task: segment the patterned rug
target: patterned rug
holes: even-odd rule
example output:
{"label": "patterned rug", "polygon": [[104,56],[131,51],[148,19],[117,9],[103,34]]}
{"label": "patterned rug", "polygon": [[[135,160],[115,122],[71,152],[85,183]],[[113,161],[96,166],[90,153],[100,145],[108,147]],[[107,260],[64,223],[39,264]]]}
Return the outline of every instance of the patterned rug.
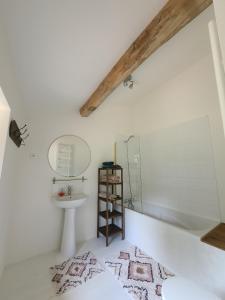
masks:
{"label": "patterned rug", "polygon": [[112,272],[119,281],[122,286],[129,294],[133,299],[138,300],[161,300],[161,289],[163,281],[172,276],[174,276],[171,272],[167,270],[161,265],[147,255],[135,246],[133,246],[128,249],[124,251],[120,251],[118,255],[113,258],[105,259],[105,263],[109,271]]}
{"label": "patterned rug", "polygon": [[56,295],[61,295],[82,284],[96,276],[98,274],[102,273],[104,270],[97,261],[94,255],[90,252],[86,252],[79,256],[74,257],[69,259],[61,264],[50,268],[52,275],[52,281],[55,287],[56,291]]}

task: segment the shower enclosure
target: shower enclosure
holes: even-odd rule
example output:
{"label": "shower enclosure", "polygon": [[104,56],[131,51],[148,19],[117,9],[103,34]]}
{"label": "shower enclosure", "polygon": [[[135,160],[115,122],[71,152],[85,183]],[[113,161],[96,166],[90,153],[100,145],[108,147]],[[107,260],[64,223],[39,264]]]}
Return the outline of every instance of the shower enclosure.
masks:
{"label": "shower enclosure", "polygon": [[132,135],[119,139],[116,144],[116,162],[124,168],[124,202],[126,207],[133,210],[174,225],[184,228],[192,228],[194,223],[195,228],[211,228],[211,226],[219,223],[221,219],[219,197],[217,183],[217,176],[215,164],[209,117],[205,116],[166,128],[163,128],[140,136]]}
{"label": "shower enclosure", "polygon": [[122,166],[124,173],[124,201],[125,207],[137,211],[142,212],[142,193],[141,170],[141,165],[140,144],[140,140],[138,136],[131,135],[128,137],[119,139],[116,143],[116,163]]}

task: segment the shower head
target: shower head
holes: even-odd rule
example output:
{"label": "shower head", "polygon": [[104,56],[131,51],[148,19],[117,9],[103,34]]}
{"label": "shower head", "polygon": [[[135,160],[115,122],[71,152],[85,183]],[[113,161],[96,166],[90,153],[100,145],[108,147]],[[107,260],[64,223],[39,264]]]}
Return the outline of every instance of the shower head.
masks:
{"label": "shower head", "polygon": [[131,139],[135,137],[134,135],[130,135],[124,142],[124,143],[128,143],[130,140]]}

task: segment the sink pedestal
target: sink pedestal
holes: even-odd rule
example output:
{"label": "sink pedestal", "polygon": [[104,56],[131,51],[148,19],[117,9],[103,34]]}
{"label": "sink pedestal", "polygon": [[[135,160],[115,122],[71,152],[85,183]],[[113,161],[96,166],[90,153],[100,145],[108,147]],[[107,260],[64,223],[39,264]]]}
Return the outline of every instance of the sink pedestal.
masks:
{"label": "sink pedestal", "polygon": [[57,196],[53,196],[53,200],[56,206],[65,210],[64,217],[64,223],[62,239],[61,248],[61,256],[65,259],[67,259],[76,255],[76,229],[75,225],[76,209],[83,205],[87,199],[87,195],[86,195],[82,193],[77,193],[79,194],[75,194],[68,196],[61,197],[61,198]]}
{"label": "sink pedestal", "polygon": [[61,255],[66,258],[72,257],[75,256],[76,252],[76,236],[75,225],[76,209],[74,208],[65,208],[64,221],[63,233],[62,237],[61,250]]}

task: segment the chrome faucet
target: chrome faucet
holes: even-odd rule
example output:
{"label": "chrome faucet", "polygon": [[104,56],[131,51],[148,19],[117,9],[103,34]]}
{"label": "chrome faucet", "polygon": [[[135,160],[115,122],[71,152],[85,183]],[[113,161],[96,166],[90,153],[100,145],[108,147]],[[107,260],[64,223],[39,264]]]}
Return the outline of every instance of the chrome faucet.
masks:
{"label": "chrome faucet", "polygon": [[72,186],[70,185],[68,185],[67,190],[67,195],[71,197],[72,193]]}

